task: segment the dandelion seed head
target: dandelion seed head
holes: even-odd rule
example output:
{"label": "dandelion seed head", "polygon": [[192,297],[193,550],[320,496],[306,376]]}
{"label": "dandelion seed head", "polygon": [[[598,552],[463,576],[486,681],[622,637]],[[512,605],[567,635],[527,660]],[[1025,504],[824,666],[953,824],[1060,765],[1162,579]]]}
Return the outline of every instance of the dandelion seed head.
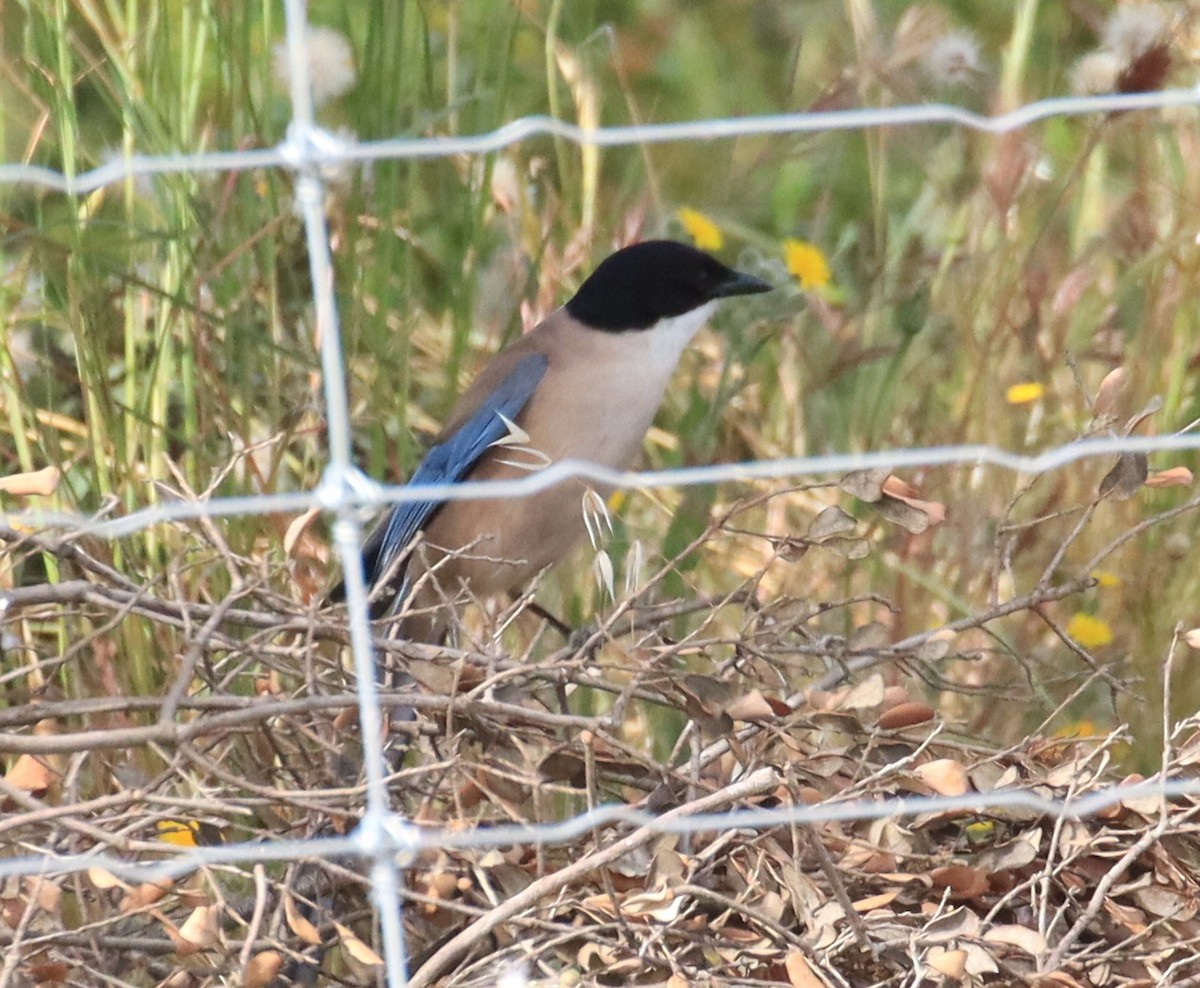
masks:
{"label": "dandelion seed head", "polygon": [[1165,42],[1170,32],[1171,19],[1165,7],[1157,3],[1137,3],[1119,6],[1109,18],[1105,25],[1102,37],[1102,47],[1113,53],[1126,64],[1131,63]]}
{"label": "dandelion seed head", "polygon": [[1113,52],[1106,50],[1099,50],[1084,56],[1074,66],[1071,73],[1071,85],[1073,92],[1079,95],[1097,95],[1115,92],[1124,65],[1122,59]]}
{"label": "dandelion seed head", "polygon": [[[314,105],[318,108],[343,95],[355,86],[357,78],[352,49],[346,37],[335,29],[324,26],[310,26],[307,30],[305,40],[308,67]],[[290,85],[291,77],[288,46],[285,41],[273,46],[273,74],[278,84],[285,88]]]}
{"label": "dandelion seed head", "polygon": [[970,84],[983,69],[978,41],[967,31],[960,30],[948,33],[934,41],[922,59],[922,65],[927,75],[935,82],[945,85],[959,85]]}

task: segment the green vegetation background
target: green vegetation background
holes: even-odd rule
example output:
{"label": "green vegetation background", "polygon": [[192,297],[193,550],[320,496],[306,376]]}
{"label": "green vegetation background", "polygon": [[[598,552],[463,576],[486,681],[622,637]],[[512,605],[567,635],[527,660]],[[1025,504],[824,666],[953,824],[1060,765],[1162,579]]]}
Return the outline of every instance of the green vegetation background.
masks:
{"label": "green vegetation background", "polygon": [[[479,361],[565,297],[598,258],[634,234],[683,236],[675,210],[688,205],[710,216],[726,234],[723,255],[784,280],[782,240],[800,236],[830,257],[835,286],[821,297],[792,288],[723,316],[687,360],[647,447],[647,465],[670,466],[810,453],[980,442],[1026,451],[1070,441],[1095,426],[1088,399],[1115,367],[1128,371],[1124,416],[1163,396],[1150,431],[1176,431],[1200,415],[1194,373],[1200,350],[1200,181],[1195,110],[1053,120],[1004,138],[939,125],[589,150],[539,137],[485,157],[389,162],[331,173],[328,200],[358,460],[374,477],[399,482]],[[53,498],[5,500],[3,506],[125,511],[186,491],[222,495],[312,488],[325,465],[324,424],[305,247],[285,171],[135,177],[77,199],[18,184],[1,187],[0,475],[60,465],[65,479]],[[852,0],[706,2],[549,0],[312,2],[309,20],[341,31],[352,47],[357,84],[319,110],[320,123],[356,140],[485,132],[527,113],[618,124],[944,100],[991,112],[1069,90],[1073,64],[1097,45],[1108,4],[909,4]],[[284,24],[278,3],[55,0],[3,6],[3,157],[76,173],[121,156],[268,147],[284,140],[291,105],[271,66]],[[947,505],[948,521],[913,537],[828,492],[779,496],[741,528],[773,531],[777,541],[730,533],[681,563],[672,589],[721,592],[769,566],[759,594],[818,601],[877,595],[838,612],[838,634],[877,621],[894,637],[935,625],[1031,588],[1071,531],[1111,463],[1084,462],[1035,481],[997,470],[941,469],[905,473],[925,498]],[[1106,584],[1051,610],[1059,629],[1081,612],[1102,622],[1083,646],[1120,678],[1138,678],[1126,695],[1094,685],[1063,708],[1047,730],[1133,721],[1138,761],[1154,762],[1159,667],[1175,626],[1198,624],[1195,521],[1187,514],[1133,538],[1106,562]],[[1048,623],[1026,614],[960,645],[976,659],[931,679],[930,692],[969,732],[1002,742],[1039,724],[1088,672]],[[98,549],[137,580],[197,599],[219,599],[230,583],[219,556],[187,526],[161,526]],[[668,556],[748,488],[630,497],[613,557],[634,538]],[[222,537],[298,599],[314,594],[282,549],[288,519],[251,517],[221,522]],[[802,531],[827,502],[858,514],[872,551],[861,561],[817,553],[780,561],[778,538]],[[1063,559],[1067,573],[1143,519],[1190,496],[1174,487],[1102,504]],[[159,690],[176,646],[132,621],[119,632],[118,688],[132,693]],[[543,597],[577,620],[605,606],[581,558],[552,579]],[[955,79],[938,78],[927,57],[934,41],[967,31],[979,61]],[[57,687],[81,695],[103,688],[86,667],[62,667]],[[50,560],[27,560],[2,578],[26,582],[56,575]],[[1200,692],[1185,682],[1176,692],[1177,714],[1196,709]],[[1041,384],[1034,402],[1010,404],[1009,387]],[[37,633],[65,650],[72,631],[49,624]],[[23,702],[30,682],[7,676],[8,703]],[[1155,458],[1152,467],[1194,465],[1184,456]],[[1186,45],[1171,70],[1188,81]]]}

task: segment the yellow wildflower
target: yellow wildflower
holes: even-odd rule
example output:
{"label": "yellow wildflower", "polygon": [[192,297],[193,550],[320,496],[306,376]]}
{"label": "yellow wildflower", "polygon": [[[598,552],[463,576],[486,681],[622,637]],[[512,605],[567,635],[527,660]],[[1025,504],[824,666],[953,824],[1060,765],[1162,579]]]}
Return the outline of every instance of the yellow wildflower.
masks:
{"label": "yellow wildflower", "polygon": [[1093,649],[1109,644],[1113,641],[1113,632],[1107,622],[1100,618],[1080,612],[1073,615],[1067,626],[1067,634],[1085,649]]}
{"label": "yellow wildflower", "polygon": [[1112,588],[1118,586],[1121,582],[1119,577],[1110,571],[1102,570],[1096,570],[1091,573],[1092,578],[1096,580],[1097,586],[1101,588]]}
{"label": "yellow wildflower", "polygon": [[798,280],[805,291],[824,288],[830,283],[831,274],[827,259],[819,248],[802,240],[791,238],[784,241],[784,259],[788,271]]}
{"label": "yellow wildflower", "polygon": [[1100,736],[1104,734],[1092,720],[1085,718],[1067,723],[1060,727],[1052,735],[1057,738],[1070,739]]}
{"label": "yellow wildflower", "polygon": [[715,251],[720,249],[724,242],[722,232],[714,221],[706,215],[694,209],[683,207],[676,211],[677,218],[693,241],[695,246],[703,250]]}
{"label": "yellow wildflower", "polygon": [[1014,405],[1030,403],[1040,399],[1044,393],[1044,386],[1037,382],[1023,382],[1010,386],[1007,390],[1005,396],[1007,402]]}

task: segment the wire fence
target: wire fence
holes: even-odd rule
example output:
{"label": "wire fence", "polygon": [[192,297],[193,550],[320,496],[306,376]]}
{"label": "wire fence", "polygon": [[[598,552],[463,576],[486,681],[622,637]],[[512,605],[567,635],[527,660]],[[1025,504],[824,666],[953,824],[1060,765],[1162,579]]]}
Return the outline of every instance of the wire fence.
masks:
{"label": "wire fence", "polygon": [[[0,165],[0,183],[34,185],[77,196],[134,175],[278,167],[293,172],[311,269],[328,433],[328,464],[321,486],[309,492],[156,504],[115,520],[36,512],[8,515],[11,521],[112,538],[174,520],[321,508],[335,515],[334,542],[344,572],[362,737],[380,737],[384,703],[377,682],[367,600],[359,554],[362,536],[357,507],[430,499],[498,498],[531,493],[576,475],[627,489],[836,475],[855,470],[957,464],[986,464],[1029,475],[1052,471],[1087,457],[1200,449],[1200,434],[1090,439],[1023,456],[990,446],[971,445],[783,458],[665,471],[615,472],[568,460],[517,481],[417,487],[384,487],[359,472],[352,460],[347,390],[321,170],[336,163],[487,153],[544,135],[608,147],[674,141],[708,141],[832,130],[948,124],[1000,134],[1059,116],[1200,108],[1200,88],[1132,94],[1042,100],[997,116],[983,116],[951,105],[922,105],[588,129],[545,117],[525,117],[487,134],[350,143],[316,125],[305,50],[306,14],[304,0],[288,0],[286,8],[293,116],[285,143],[269,149],[161,156],[134,155],[74,176],[20,163]],[[366,810],[349,836],[188,848],[163,861],[130,863],[117,853],[29,854],[0,861],[0,877],[63,875],[100,867],[133,882],[182,875],[199,867],[340,857],[354,857],[368,863],[390,986],[400,988],[410,983],[400,890],[402,868],[420,850],[561,843],[611,824],[675,833],[911,816],[958,810],[1034,810],[1060,820],[1093,815],[1124,800],[1200,795],[1200,781],[1164,778],[1106,788],[1069,801],[1015,789],[965,795],[846,801],[750,810],[724,804],[712,811],[654,815],[626,805],[602,805],[565,821],[458,831],[416,825],[389,809],[384,754],[377,745],[363,745]],[[762,791],[778,781],[770,770],[760,770],[727,796]],[[0,618],[10,604],[8,595],[0,592]],[[40,749],[33,743],[20,750],[52,750],[53,737]]]}

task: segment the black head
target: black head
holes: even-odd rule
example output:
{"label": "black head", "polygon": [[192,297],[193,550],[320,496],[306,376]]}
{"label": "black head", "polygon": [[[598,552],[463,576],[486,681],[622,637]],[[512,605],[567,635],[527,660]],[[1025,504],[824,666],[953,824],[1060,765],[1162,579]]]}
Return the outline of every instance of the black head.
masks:
{"label": "black head", "polygon": [[644,242],[621,249],[604,260],[565,306],[570,315],[593,328],[614,332],[648,329],[662,319],[682,315],[718,298],[770,291],[772,286],[756,277],[733,270],[703,251],[675,241],[658,240]]}

